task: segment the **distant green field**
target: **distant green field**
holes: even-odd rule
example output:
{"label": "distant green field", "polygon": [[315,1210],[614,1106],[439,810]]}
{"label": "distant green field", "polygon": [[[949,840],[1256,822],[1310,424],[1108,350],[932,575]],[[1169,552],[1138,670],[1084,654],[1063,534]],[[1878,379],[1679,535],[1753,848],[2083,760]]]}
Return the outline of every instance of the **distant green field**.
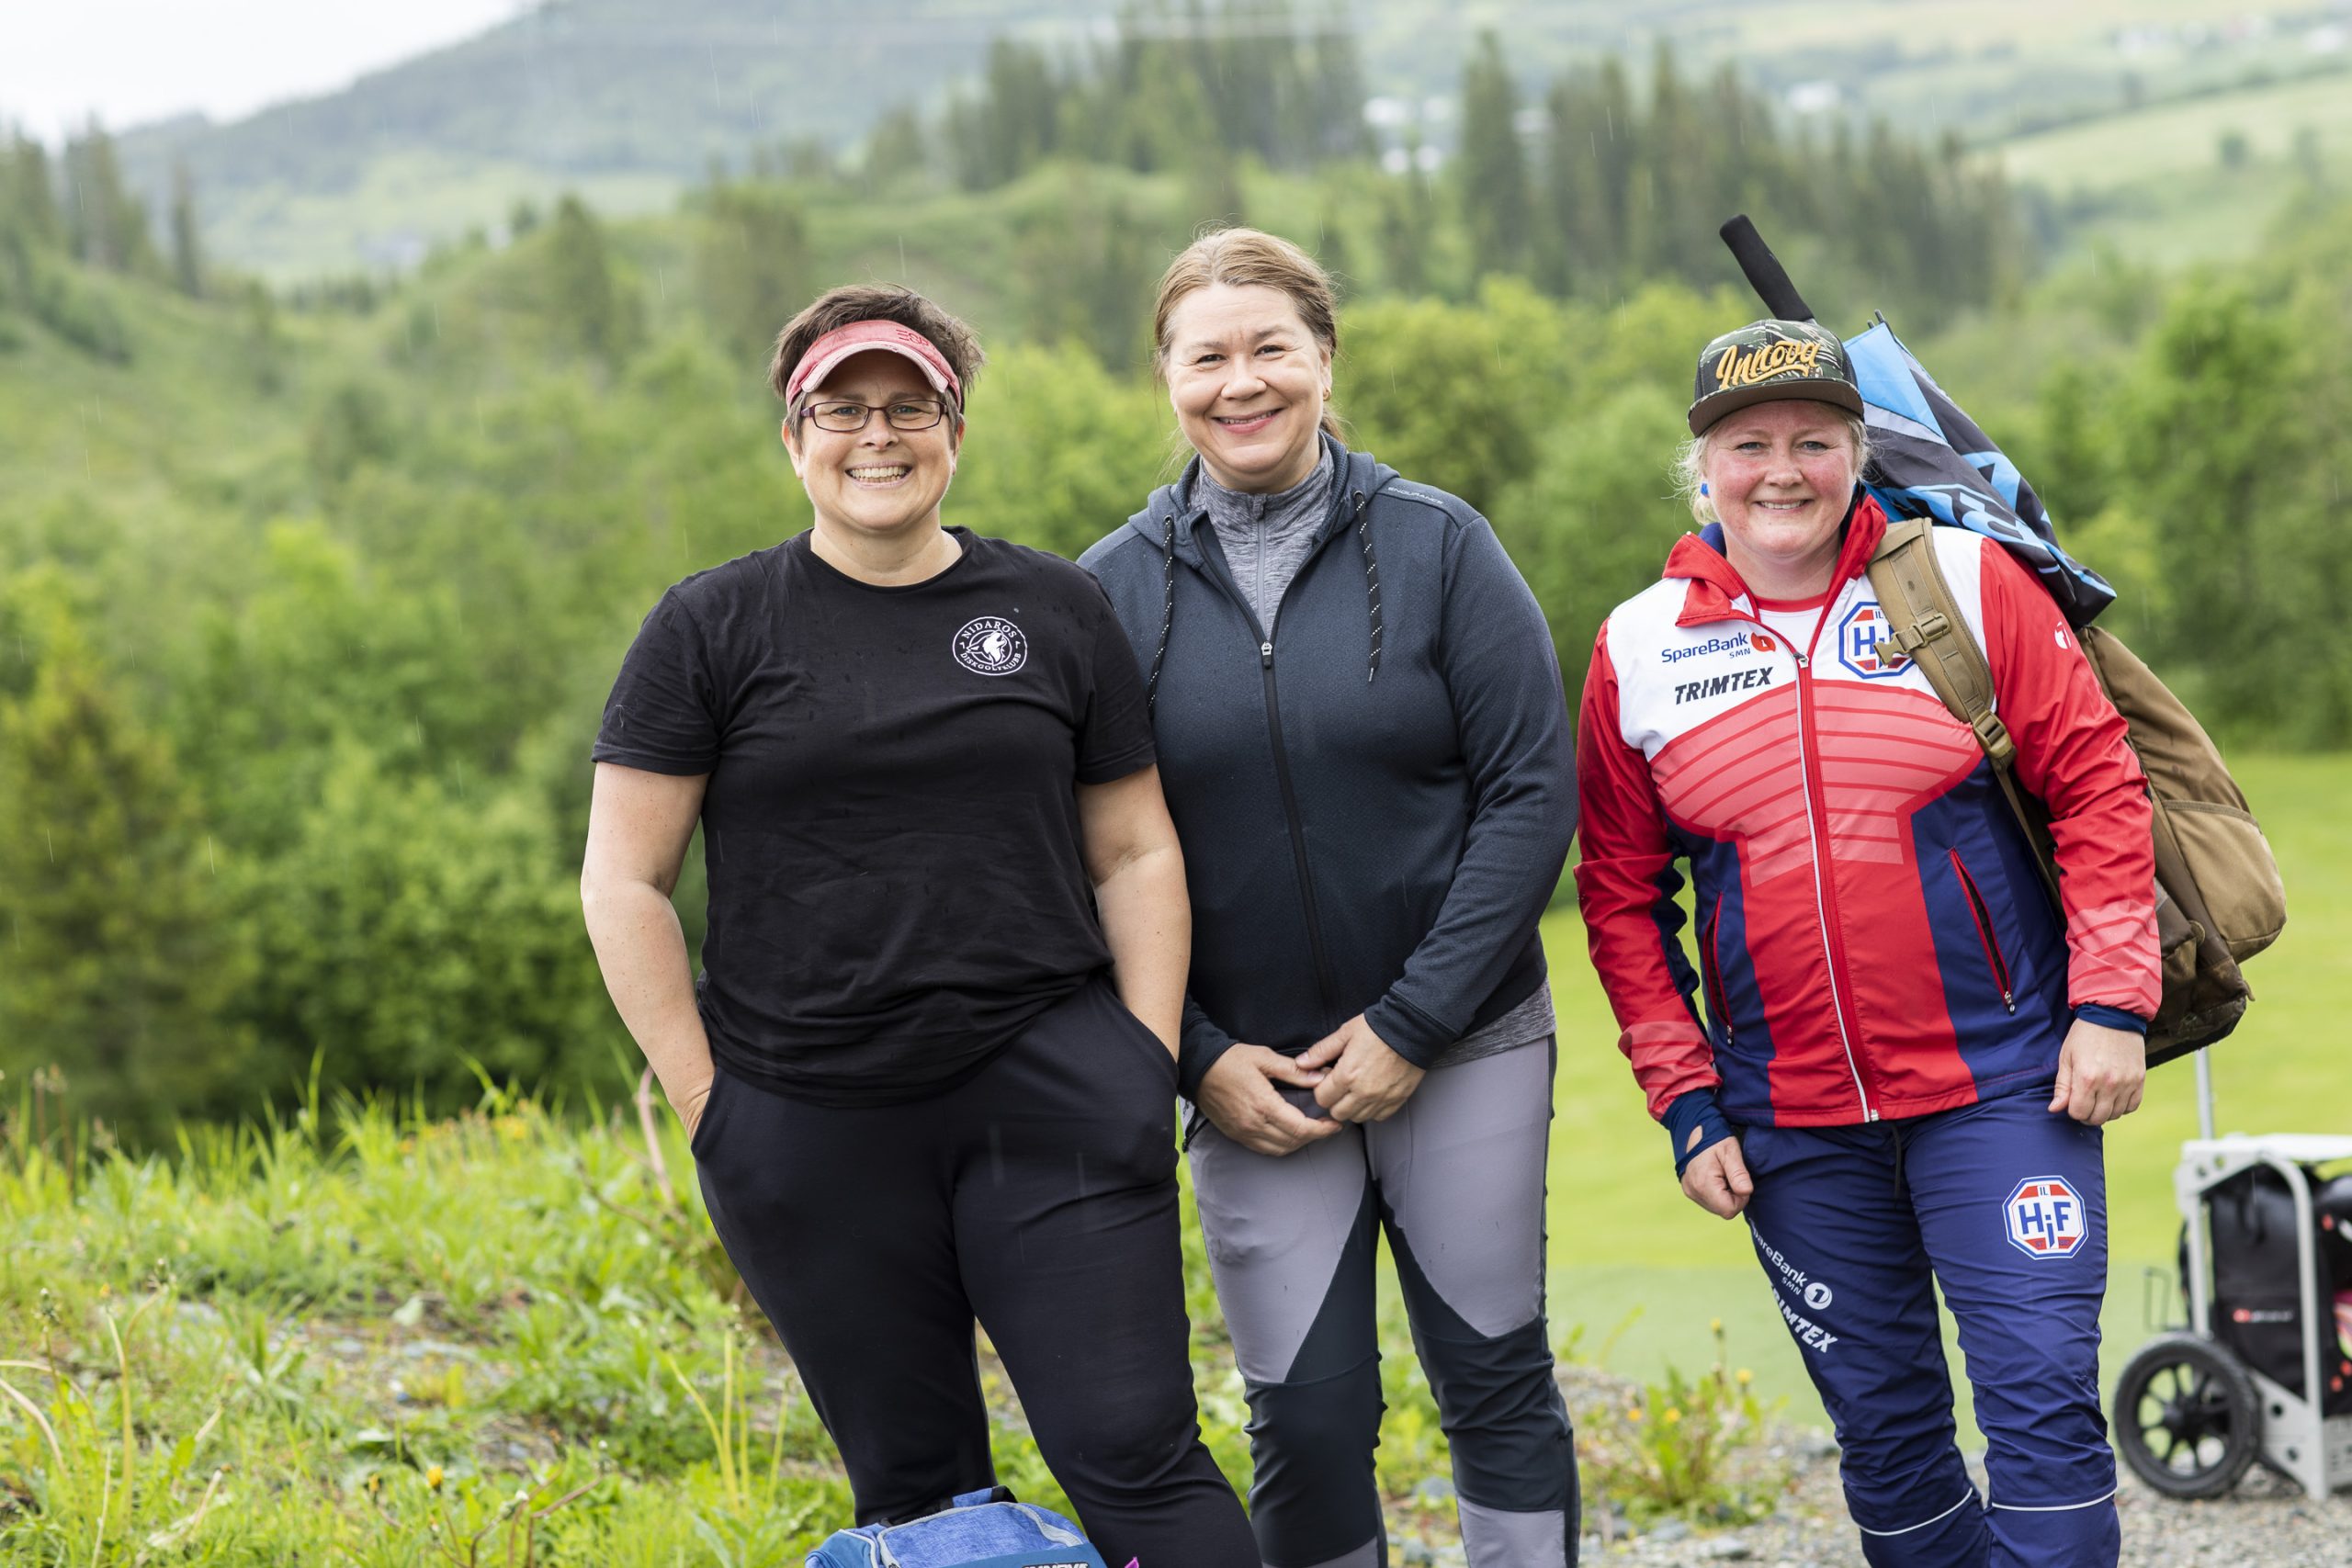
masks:
{"label": "distant green field", "polygon": [[2298,83],[2261,86],[2166,104],[2007,141],[1997,151],[2011,178],[2040,183],[2060,192],[2076,188],[2107,189],[2153,176],[2212,167],[2217,164],[2222,139],[2232,132],[2244,137],[2248,161],[2285,160],[2294,152],[2297,137],[2307,130],[2316,138],[2324,160],[2352,155],[2352,74],[2333,73]]}
{"label": "distant green field", "polygon": [[[1725,1320],[1734,1357],[1755,1369],[1760,1387],[1790,1397],[1792,1413],[1815,1422],[1820,1414],[1741,1226],[1713,1220],[1680,1195],[1661,1134],[1645,1114],[1572,911],[1561,912],[1544,928],[1560,1020],[1561,1057],[1550,1179],[1551,1313],[1555,1339],[1580,1328],[1582,1352],[1591,1356],[1632,1317],[1605,1359],[1615,1371],[1653,1378],[1668,1359],[1690,1368],[1705,1361],[1709,1318]],[[2286,872],[2291,917],[2286,935],[2249,968],[2260,999],[2239,1032],[2211,1053],[2221,1131],[2352,1132],[2352,1077],[2342,1067],[2342,1021],[2352,1009],[2352,828],[2337,807],[2352,785],[2352,758],[2260,756],[2233,760]],[[2182,1139],[2196,1135],[2194,1077],[2185,1061],[2154,1074],[2143,1110],[2111,1127],[2108,1141],[2111,1250],[2105,1366],[2109,1378],[2145,1334],[2143,1269],[2168,1265],[2177,1227],[2169,1177]]]}

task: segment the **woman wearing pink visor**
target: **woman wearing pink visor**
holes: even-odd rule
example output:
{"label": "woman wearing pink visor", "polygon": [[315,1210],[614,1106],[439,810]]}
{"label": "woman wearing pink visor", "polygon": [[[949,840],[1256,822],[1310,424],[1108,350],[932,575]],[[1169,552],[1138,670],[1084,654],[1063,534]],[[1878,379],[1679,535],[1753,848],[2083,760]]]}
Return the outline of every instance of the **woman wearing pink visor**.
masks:
{"label": "woman wearing pink visor", "polygon": [[[829,291],[783,329],[770,378],[787,406],[782,438],[815,512],[811,530],[676,583],[649,615],[611,693],[599,738],[582,898],[613,998],[689,1129],[705,1199],[722,1243],[780,1334],[845,1461],[862,1524],[917,1516],[994,1483],[972,1328],[984,1325],[1021,1398],[1039,1448],[1108,1561],[1166,1568],[1259,1562],[1243,1511],[1198,1437],[1180,1263],[1172,1103],[1190,924],[1181,857],[1161,796],[1142,683],[1125,637],[1094,580],[1060,558],[940,523],[982,353],[968,328],[910,290],[857,286]],[[696,823],[705,830],[710,916],[697,979],[669,898]]]}

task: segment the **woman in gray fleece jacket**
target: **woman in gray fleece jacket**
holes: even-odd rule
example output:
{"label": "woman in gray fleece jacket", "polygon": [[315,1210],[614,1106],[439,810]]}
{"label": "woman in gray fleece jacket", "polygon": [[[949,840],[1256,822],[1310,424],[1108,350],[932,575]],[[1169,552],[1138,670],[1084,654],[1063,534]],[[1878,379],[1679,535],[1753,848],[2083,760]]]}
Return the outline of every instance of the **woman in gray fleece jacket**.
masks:
{"label": "woman in gray fleece jacket", "polygon": [[1178,256],[1161,281],[1155,319],[1158,365],[1195,460],[1081,561],[1101,579],[1148,676],[1164,789],[1185,850],[1194,933],[1179,1081],[1193,1105],[1187,1143],[1213,1270],[1253,1411],[1252,1523],[1270,1568],[1378,1568],[1386,1552],[1373,1459],[1381,1408],[1374,1303],[1374,1250],[1385,1228],[1453,1453],[1464,1540],[1472,1568],[1553,1568],[1576,1557],[1579,1518],[1571,1430],[1552,1375],[1544,1313],[1544,1188],[1555,1024],[1537,928],[1575,829],[1572,730],[1543,613],[1485,521],[1468,505],[1345,447],[1328,409],[1338,327],[1329,281],[1307,254],[1280,238],[1237,228],[1208,234]]}

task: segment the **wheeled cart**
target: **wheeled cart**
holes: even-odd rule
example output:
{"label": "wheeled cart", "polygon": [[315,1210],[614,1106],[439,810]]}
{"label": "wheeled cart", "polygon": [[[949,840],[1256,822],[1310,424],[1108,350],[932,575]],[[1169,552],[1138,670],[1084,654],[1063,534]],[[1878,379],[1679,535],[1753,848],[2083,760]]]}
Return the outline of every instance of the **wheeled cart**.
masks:
{"label": "wheeled cart", "polygon": [[2296,1134],[2213,1136],[2210,1072],[2201,1052],[2197,1060],[2202,1136],[2184,1144],[2174,1183],[2184,1227],[2180,1266],[2188,1325],[2151,1340],[2126,1363],[2117,1384],[2112,1411],[2116,1447],[2132,1470],[2156,1491],[2180,1498],[2211,1498],[2230,1491],[2257,1457],[2318,1499],[2352,1483],[2352,1348],[2340,1342],[2338,1294],[2352,1292],[2352,1213],[2346,1213],[2352,1181],[2314,1182],[2315,1168],[2352,1161],[2352,1136]]}

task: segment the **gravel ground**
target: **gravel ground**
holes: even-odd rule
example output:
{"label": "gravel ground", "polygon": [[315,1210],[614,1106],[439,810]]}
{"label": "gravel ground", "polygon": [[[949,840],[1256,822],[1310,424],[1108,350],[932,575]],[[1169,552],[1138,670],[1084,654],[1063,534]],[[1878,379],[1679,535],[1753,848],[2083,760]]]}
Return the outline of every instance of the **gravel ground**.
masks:
{"label": "gravel ground", "polygon": [[[2123,1535],[2122,1568],[2346,1568],[2352,1563],[2352,1493],[2340,1492],[2324,1503],[2313,1503],[2298,1487],[2257,1466],[2225,1499],[2188,1504],[2154,1495],[2126,1472],[2119,1502]],[[1802,1460],[1792,1496],[1773,1519],[1740,1529],[1705,1535],[1671,1526],[1605,1544],[1597,1535],[1586,1537],[1584,1562],[1662,1568],[1744,1561],[1767,1568],[1864,1568],[1858,1539],[1845,1517],[1833,1454]]]}
{"label": "gravel ground", "polygon": [[[2315,1504],[2299,1487],[2256,1465],[2228,1497],[2210,1502],[2181,1502],[2153,1493],[2124,1469],[2118,1504],[2122,1526],[2121,1568],[2352,1568],[2352,1491]],[[1700,1530],[1676,1520],[1636,1532],[1623,1518],[1588,1508],[1581,1562],[1613,1568],[1696,1568],[1722,1562],[1748,1562],[1759,1568],[1865,1568],[1857,1536],[1842,1506],[1835,1444],[1824,1433],[1788,1428],[1780,1432],[1758,1458],[1792,1476],[1789,1493],[1771,1518],[1734,1530]],[[1431,1529],[1419,1535],[1392,1510],[1392,1562],[1401,1568],[1463,1568],[1466,1562],[1459,1543]],[[1615,1381],[1587,1368],[1563,1368],[1561,1380],[1573,1411],[1580,1411]],[[1984,1482],[1980,1461],[1971,1462],[1981,1490]],[[1451,1491],[1441,1483],[1424,1483],[1428,1489]],[[1414,1523],[1436,1523],[1425,1512]]]}

